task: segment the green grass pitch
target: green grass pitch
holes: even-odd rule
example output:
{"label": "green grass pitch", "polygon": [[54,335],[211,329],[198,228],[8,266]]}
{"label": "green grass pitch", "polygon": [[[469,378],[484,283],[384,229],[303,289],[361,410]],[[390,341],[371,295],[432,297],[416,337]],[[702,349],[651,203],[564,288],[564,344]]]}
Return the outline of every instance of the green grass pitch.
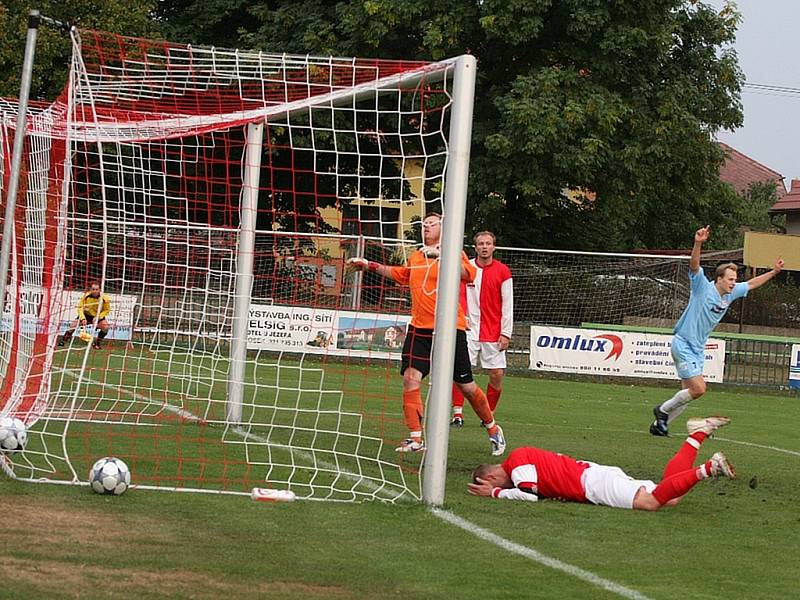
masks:
{"label": "green grass pitch", "polygon": [[[497,415],[511,446],[531,444],[623,468],[632,476],[658,479],[665,463],[679,447],[686,417],[721,413],[732,417],[732,424],[702,446],[700,459],[723,449],[737,468],[739,479],[700,482],[677,508],[645,513],[550,501],[532,504],[475,498],[466,494],[466,483],[475,464],[492,461],[485,433],[467,407],[465,428],[451,431],[445,511],[528,551],[526,555],[513,553],[449,523],[420,504],[299,502],[282,504],[257,503],[241,497],[134,490],[119,498],[95,496],[86,487],[36,485],[0,479],[3,531],[0,555],[0,598],[138,597],[143,598],[244,596],[286,598],[670,598],[793,598],[800,575],[800,517],[797,508],[800,456],[796,424],[800,418],[800,399],[756,390],[727,390],[714,386],[673,425],[671,438],[652,438],[647,432],[652,406],[672,393],[669,388],[543,380],[508,376]],[[395,378],[396,403],[387,407],[400,415],[400,379]],[[542,564],[550,559],[560,560],[561,570]]]}

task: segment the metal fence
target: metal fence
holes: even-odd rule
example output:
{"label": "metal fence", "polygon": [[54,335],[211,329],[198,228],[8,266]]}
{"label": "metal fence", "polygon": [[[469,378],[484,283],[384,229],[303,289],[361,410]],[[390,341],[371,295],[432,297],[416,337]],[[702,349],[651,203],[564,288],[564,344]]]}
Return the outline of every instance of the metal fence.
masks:
{"label": "metal fence", "polygon": [[[109,231],[105,260],[91,256],[90,228],[98,226],[82,218],[72,222],[66,276],[67,288],[81,289],[101,273],[91,270],[105,266],[106,290],[139,296],[135,329],[178,330],[219,340],[229,336],[237,238],[236,230],[195,226],[181,228],[131,224]],[[673,326],[688,301],[688,256],[557,251],[500,247],[494,256],[511,267],[514,280],[515,328],[509,359],[510,371],[528,370],[531,324],[579,328],[589,323],[626,330],[629,326],[647,327],[663,333]],[[344,266],[347,257],[360,256],[386,264],[402,264],[415,243],[358,236],[258,231],[252,301],[298,306],[407,315],[410,310],[409,289],[372,273],[348,273]],[[750,335],[727,337],[725,382],[743,385],[778,387],[787,385],[792,340],[800,341],[800,320],[796,310],[800,289],[791,275],[778,283],[771,282],[749,297],[734,304],[721,329]],[[717,264],[711,256],[702,264],[709,274]]]}

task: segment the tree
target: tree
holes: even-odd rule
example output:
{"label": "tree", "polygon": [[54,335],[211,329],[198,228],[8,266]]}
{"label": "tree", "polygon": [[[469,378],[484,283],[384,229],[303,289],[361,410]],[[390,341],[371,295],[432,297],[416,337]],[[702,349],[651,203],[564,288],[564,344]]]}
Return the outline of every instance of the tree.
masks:
{"label": "tree", "polygon": [[[128,36],[160,37],[159,25],[151,19],[158,0],[128,0],[121,2],[113,0],[3,0],[0,10],[0,97],[18,97],[27,32],[27,25],[29,10],[36,9],[43,15],[64,23],[75,24],[84,29],[100,29],[115,32],[123,32]],[[68,35],[64,32],[47,25],[40,25],[38,33],[30,96],[34,100],[54,100],[62,90],[67,78],[71,53],[71,46]]]}
{"label": "tree", "polygon": [[750,185],[746,193],[742,196],[740,201],[741,213],[740,220],[742,232],[748,230],[752,231],[769,232],[782,228],[785,223],[785,215],[772,215],[768,213],[778,200],[777,190],[774,182],[757,182]]}
{"label": "tree", "polygon": [[[110,14],[104,27],[129,33],[158,26],[175,41],[261,49],[267,51],[433,60],[469,52],[479,59],[469,194],[468,227],[495,229],[502,244],[613,250],[635,247],[684,247],[697,224],[714,223],[718,229],[735,227],[737,207],[717,178],[723,156],[713,137],[720,128],[733,129],[742,123],[739,95],[743,77],[731,48],[740,16],[731,4],[719,12],[702,3],[682,0],[442,0],[433,4],[427,0],[159,0],[151,25],[140,22],[150,2],[139,0],[133,22],[117,28]],[[89,5],[75,0],[70,5]]]}
{"label": "tree", "polygon": [[[738,195],[728,183],[720,182],[716,191],[716,196],[730,207],[730,212],[734,216],[731,220],[716,227],[713,235],[708,245],[708,249],[722,249],[741,248],[744,244],[744,235],[746,231],[772,232],[781,229],[785,221],[785,216],[771,215],[769,211],[778,199],[777,190],[774,182],[765,182],[752,183],[745,193]],[[707,223],[714,223],[710,219]]]}
{"label": "tree", "polygon": [[[433,60],[470,51],[480,60],[471,167],[469,226],[494,229],[506,244],[614,249],[686,246],[687,233],[698,223],[713,222],[720,228],[731,227],[738,213],[727,191],[718,184],[718,167],[723,157],[713,138],[720,128],[736,128],[742,119],[739,97],[742,78],[734,52],[726,46],[732,42],[740,16],[731,5],[719,12],[701,3],[672,0],[560,0],[444,0],[433,4],[424,0],[302,1],[279,0],[241,5],[248,18],[234,20],[244,24],[227,42],[270,50]],[[220,31],[217,23],[203,23],[211,31]],[[185,36],[195,35],[195,27],[184,29]],[[181,5],[202,6],[201,2],[183,1]]]}

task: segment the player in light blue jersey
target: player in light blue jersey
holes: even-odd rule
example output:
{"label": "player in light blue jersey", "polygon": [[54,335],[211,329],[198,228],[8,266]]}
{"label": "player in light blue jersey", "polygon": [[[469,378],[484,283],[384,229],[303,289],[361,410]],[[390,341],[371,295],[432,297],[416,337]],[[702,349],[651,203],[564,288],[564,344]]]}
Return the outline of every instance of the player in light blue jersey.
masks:
{"label": "player in light blue jersey", "polygon": [[701,245],[709,238],[710,227],[706,226],[696,231],[689,265],[690,300],[674,329],[671,354],[683,388],[668,400],[652,409],[656,420],[650,425],[650,433],[657,436],[668,436],[668,425],[683,412],[689,402],[702,396],[706,390],[706,383],[702,374],[706,341],[713,330],[723,317],[733,301],[747,295],[749,291],[756,289],[777,275],[782,270],[784,261],[778,258],[772,270],[744,282],[737,283],[737,265],[733,263],[721,264],[716,270],[714,282],[707,280],[700,266]]}

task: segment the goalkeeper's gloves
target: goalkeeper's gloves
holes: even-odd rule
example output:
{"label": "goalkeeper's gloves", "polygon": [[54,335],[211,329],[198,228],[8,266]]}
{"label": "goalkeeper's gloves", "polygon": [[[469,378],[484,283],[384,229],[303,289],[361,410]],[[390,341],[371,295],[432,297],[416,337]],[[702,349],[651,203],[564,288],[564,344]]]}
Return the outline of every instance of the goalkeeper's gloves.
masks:
{"label": "goalkeeper's gloves", "polygon": [[379,262],[369,261],[363,258],[358,257],[354,257],[347,260],[344,267],[349,271],[361,271],[365,270],[376,271],[380,266]]}
{"label": "goalkeeper's gloves", "polygon": [[426,258],[434,259],[439,258],[440,254],[439,246],[438,245],[434,246],[423,246],[421,249],[422,253],[424,254]]}

